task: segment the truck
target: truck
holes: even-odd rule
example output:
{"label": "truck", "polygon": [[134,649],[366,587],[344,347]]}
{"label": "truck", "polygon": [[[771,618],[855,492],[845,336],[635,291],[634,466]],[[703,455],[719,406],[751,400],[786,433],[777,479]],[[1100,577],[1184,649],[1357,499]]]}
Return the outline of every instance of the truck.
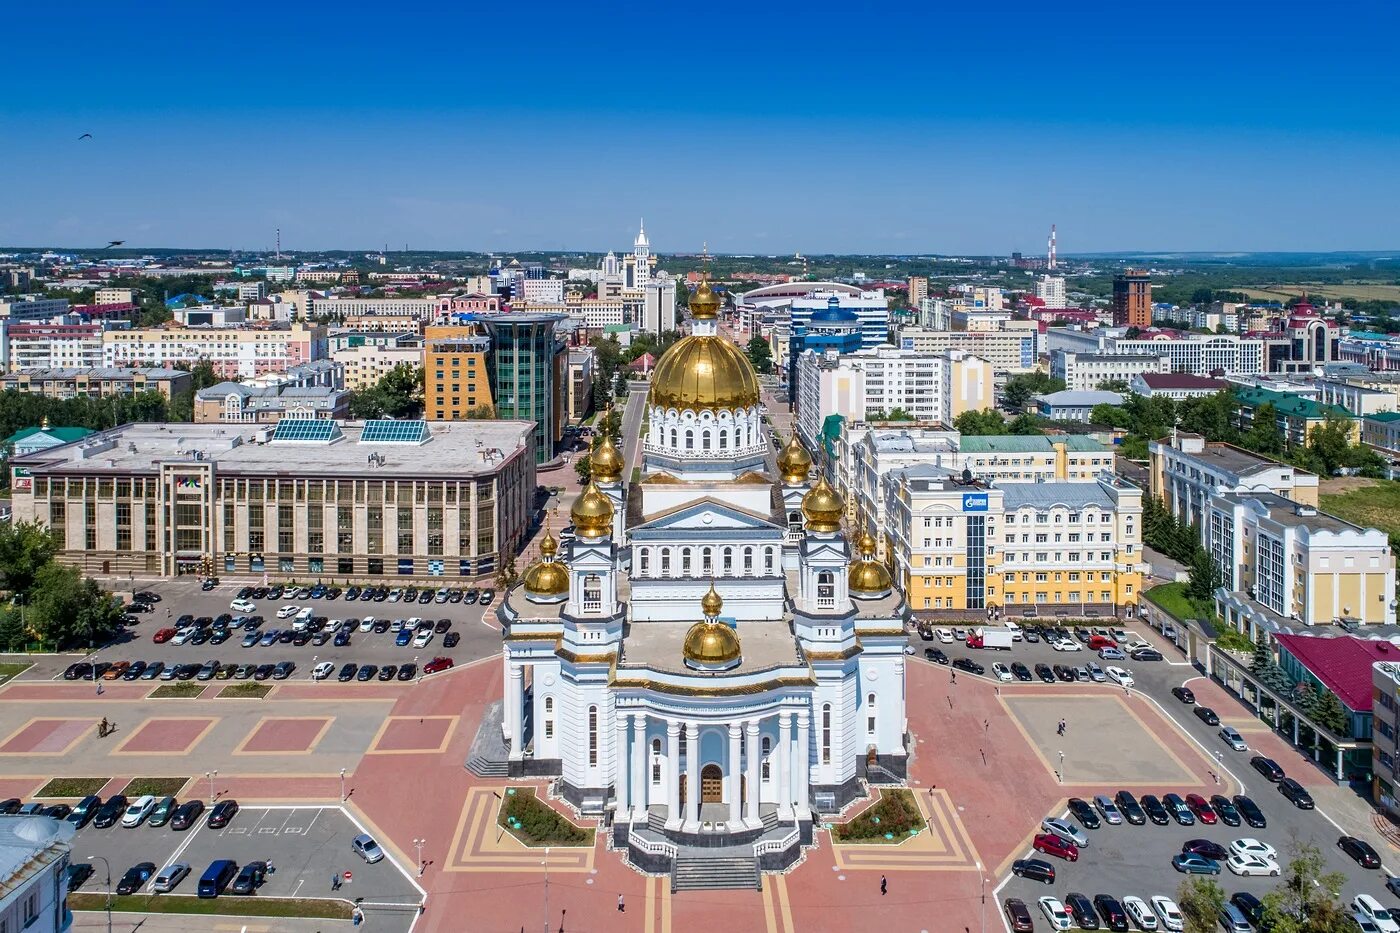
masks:
{"label": "truck", "polygon": [[1013,642],[1013,633],[1010,629],[986,628],[977,628],[970,630],[966,642],[967,647],[1006,650],[1011,650]]}

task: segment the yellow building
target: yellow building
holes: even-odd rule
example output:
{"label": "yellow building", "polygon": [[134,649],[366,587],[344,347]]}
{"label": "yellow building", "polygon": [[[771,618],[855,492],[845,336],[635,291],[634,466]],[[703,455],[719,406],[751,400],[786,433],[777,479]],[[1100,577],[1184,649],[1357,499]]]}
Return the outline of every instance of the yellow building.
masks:
{"label": "yellow building", "polygon": [[1112,480],[1010,484],[990,487],[972,477],[929,466],[917,466],[891,473],[885,508],[889,560],[913,610],[985,613],[988,609],[1004,609],[1007,615],[1078,618],[1121,614],[1137,603],[1142,588],[1141,490]]}
{"label": "yellow building", "polygon": [[356,391],[366,389],[374,386],[386,375],[399,365],[408,365],[416,368],[423,365],[423,348],[416,344],[404,346],[388,346],[373,344],[365,344],[331,351],[331,359],[343,366],[345,390]]}
{"label": "yellow building", "polygon": [[474,414],[479,415],[494,408],[487,365],[490,340],[471,325],[429,326],[424,331],[425,415],[430,420],[462,420]]}

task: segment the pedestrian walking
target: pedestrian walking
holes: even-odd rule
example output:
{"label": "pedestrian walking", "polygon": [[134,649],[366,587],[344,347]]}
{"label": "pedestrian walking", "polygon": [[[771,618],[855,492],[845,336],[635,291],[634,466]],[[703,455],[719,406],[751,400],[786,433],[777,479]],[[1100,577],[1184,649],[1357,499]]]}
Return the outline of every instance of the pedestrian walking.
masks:
{"label": "pedestrian walking", "polygon": [[342,883],[340,873],[333,871],[331,875],[331,891],[338,891],[340,888]]}
{"label": "pedestrian walking", "polygon": [[989,720],[984,720],[984,731],[989,731]]}
{"label": "pedestrian walking", "polygon": [[882,896],[886,895],[887,891],[887,879],[883,874],[880,881],[880,890]]}
{"label": "pedestrian walking", "polygon": [[106,737],[110,727],[108,721],[104,716],[99,725],[99,737]]}
{"label": "pedestrian walking", "polygon": [[623,894],[619,893],[617,900],[617,908],[618,912],[625,912],[625,902]]}
{"label": "pedestrian walking", "polygon": [[956,684],[956,671],[950,671],[951,679],[951,683]]}

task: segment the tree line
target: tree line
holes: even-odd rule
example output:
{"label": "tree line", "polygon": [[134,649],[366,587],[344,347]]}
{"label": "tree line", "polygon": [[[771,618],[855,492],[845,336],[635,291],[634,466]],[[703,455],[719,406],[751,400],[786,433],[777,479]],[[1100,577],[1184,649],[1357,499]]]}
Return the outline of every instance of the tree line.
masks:
{"label": "tree line", "polygon": [[77,569],[54,560],[58,546],[49,530],[38,523],[23,522],[0,525],[0,571],[10,600],[0,605],[0,649],[11,651],[90,648],[110,640],[119,630],[123,613],[122,604],[90,578],[85,578]]}

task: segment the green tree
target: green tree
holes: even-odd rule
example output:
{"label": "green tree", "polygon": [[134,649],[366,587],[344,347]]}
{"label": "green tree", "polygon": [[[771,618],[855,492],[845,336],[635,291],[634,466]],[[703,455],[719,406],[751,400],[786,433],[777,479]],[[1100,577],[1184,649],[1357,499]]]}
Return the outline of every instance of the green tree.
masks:
{"label": "green tree", "polygon": [[1332,475],[1346,463],[1351,446],[1351,438],[1354,425],[1352,419],[1330,411],[1326,416],[1323,424],[1314,426],[1309,433],[1307,447],[1321,465],[1325,475]]}
{"label": "green tree", "polygon": [[902,407],[894,407],[888,414],[885,420],[890,421],[912,421],[916,420],[914,416]]}
{"label": "green tree", "polygon": [[1003,398],[1008,406],[1023,410],[1034,396],[1064,390],[1066,384],[1061,380],[1040,372],[1031,372],[1015,375],[1008,379],[1003,390]]}
{"label": "green tree", "polygon": [[1007,432],[1013,435],[1019,435],[1030,436],[1043,434],[1044,427],[1046,422],[1038,416],[1024,411],[1007,423]]}
{"label": "green tree", "polygon": [[574,462],[575,470],[581,485],[587,485],[591,479],[591,454],[585,454],[578,457]]}
{"label": "green tree", "polygon": [[1310,843],[1295,842],[1290,848],[1290,858],[1283,872],[1280,884],[1261,898],[1263,906],[1259,928],[1269,930],[1273,933],[1344,933],[1348,928],[1345,912],[1338,900],[1345,876],[1338,872],[1324,872],[1325,864],[1321,851]]}
{"label": "green tree", "polygon": [[350,393],[348,408],[351,418],[359,420],[383,418],[410,418],[422,416],[425,370],[403,362],[390,370],[373,386]]}
{"label": "green tree", "polygon": [[1225,902],[1225,892],[1216,880],[1202,876],[1193,876],[1181,883],[1177,893],[1177,904],[1183,916],[1185,933],[1213,933],[1217,930],[1218,916]]}
{"label": "green tree", "polygon": [[[1197,550],[1191,562],[1186,594],[1199,611],[1205,612],[1205,608],[1213,605],[1215,591],[1220,584],[1220,576],[1219,569],[1214,559],[1204,548]],[[1214,616],[1213,607],[1208,614]]]}
{"label": "green tree", "polygon": [[518,581],[519,574],[516,568],[516,562],[517,556],[515,550],[502,548],[502,563],[495,577],[497,588],[503,591],[508,589]]}
{"label": "green tree", "polygon": [[1265,403],[1254,411],[1251,426],[1242,438],[1242,445],[1250,450],[1269,456],[1279,456],[1283,454],[1285,446],[1284,436],[1277,422],[1278,413],[1276,407],[1271,403]]}
{"label": "green tree", "polygon": [[1311,713],[1312,718],[1316,723],[1342,738],[1350,738],[1349,718],[1345,708],[1337,696],[1332,691],[1322,691],[1318,697]]}
{"label": "green tree", "polygon": [[22,616],[18,608],[12,607],[0,608],[0,650],[15,652],[24,650],[29,639]]}
{"label": "green tree", "polygon": [[1233,394],[1227,391],[1221,391],[1210,396],[1183,401],[1178,407],[1180,428],[1185,431],[1202,435],[1209,441],[1215,442],[1236,440],[1239,435],[1234,423],[1237,407]]}
{"label": "green tree", "polygon": [[1126,381],[1119,379],[1101,381],[1096,387],[1097,390],[1124,393],[1130,391],[1130,386]]}
{"label": "green tree", "polygon": [[766,374],[773,372],[773,364],[770,345],[767,340],[755,335],[747,344],[747,355],[756,372]]}
{"label": "green tree", "polygon": [[595,428],[599,438],[605,434],[610,436],[616,444],[621,442],[622,413],[615,408],[609,410],[601,417],[597,421]]}
{"label": "green tree", "polygon": [[1262,637],[1255,642],[1252,657],[1250,663],[1250,672],[1256,675],[1261,675],[1273,666],[1273,657],[1266,637]]}
{"label": "green tree", "polygon": [[968,410],[958,415],[953,423],[956,428],[963,436],[976,436],[1003,435],[1007,433],[1006,421],[1000,413],[992,409],[983,410]]}
{"label": "green tree", "polygon": [[38,575],[51,561],[57,549],[53,536],[47,528],[36,522],[0,523],[0,573],[3,577],[5,588],[22,599],[28,597],[35,585]]}
{"label": "green tree", "polygon": [[36,577],[34,591],[29,601],[29,620],[45,646],[54,648],[73,647],[93,647],[110,639],[119,630],[122,614],[121,604],[90,579],[86,579],[74,568],[51,561],[41,569]]}

